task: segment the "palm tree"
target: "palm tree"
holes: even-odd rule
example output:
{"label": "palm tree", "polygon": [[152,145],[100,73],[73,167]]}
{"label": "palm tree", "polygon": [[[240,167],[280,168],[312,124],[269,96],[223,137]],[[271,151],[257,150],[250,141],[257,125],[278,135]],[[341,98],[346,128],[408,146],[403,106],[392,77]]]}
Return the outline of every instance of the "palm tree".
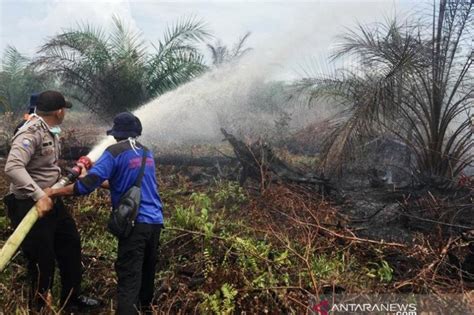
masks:
{"label": "palm tree", "polygon": [[237,59],[249,52],[252,48],[245,48],[244,50],[245,43],[251,34],[252,33],[248,32],[243,36],[234,44],[232,48],[229,48],[223,44],[221,40],[217,40],[214,44],[206,44],[211,54],[212,59],[212,63],[215,67],[220,65]]}
{"label": "palm tree", "polygon": [[45,88],[47,80],[38,74],[29,66],[30,60],[19,52],[15,47],[8,46],[5,51],[1,62],[0,79],[0,111],[7,112],[13,112],[26,111],[29,98],[31,93],[40,91]]}
{"label": "palm tree", "polygon": [[469,71],[473,61],[471,53],[463,54],[472,27],[470,23],[473,3],[460,0],[442,0],[433,14],[430,25],[399,24],[395,21],[374,29],[362,26],[356,31],[346,34],[334,58],[352,56],[356,65],[354,70],[341,70],[339,76],[306,78],[296,83],[298,90],[309,96],[310,103],[313,99],[330,98],[339,102],[344,109],[334,122],[334,128],[328,140],[325,155],[326,167],[334,167],[334,162],[341,162],[345,152],[353,148],[356,143],[380,133],[392,133],[412,148],[416,159],[416,170],[419,178],[423,183],[449,187],[466,166],[473,161],[472,149],[474,145],[471,139],[470,124],[466,111],[473,97],[473,78]]}
{"label": "palm tree", "polygon": [[191,79],[202,72],[205,68],[200,55],[194,45],[198,41],[206,38],[210,35],[205,29],[202,22],[191,19],[179,21],[167,30],[163,39],[154,48],[154,53],[149,53],[141,35],[130,31],[119,18],[113,17],[113,32],[108,36],[99,28],[95,28],[90,25],[84,25],[56,36],[47,42],[39,51],[40,57],[35,61],[35,65],[45,72],[57,73],[63,81],[70,89],[70,96],[76,99],[94,112],[104,117],[112,117],[115,113],[125,110],[132,110],[154,97],[167,91]]}

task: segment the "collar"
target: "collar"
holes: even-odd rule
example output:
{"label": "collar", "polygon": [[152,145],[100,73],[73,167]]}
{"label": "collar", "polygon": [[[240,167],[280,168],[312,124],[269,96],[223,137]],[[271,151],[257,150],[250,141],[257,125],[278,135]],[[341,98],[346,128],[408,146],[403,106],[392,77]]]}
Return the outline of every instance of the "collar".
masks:
{"label": "collar", "polygon": [[51,131],[51,127],[48,125],[44,119],[35,113],[34,113],[30,115],[30,119],[27,123],[31,121],[33,124],[35,121],[39,121],[39,122],[45,130],[46,130],[55,137],[58,135],[52,133]]}

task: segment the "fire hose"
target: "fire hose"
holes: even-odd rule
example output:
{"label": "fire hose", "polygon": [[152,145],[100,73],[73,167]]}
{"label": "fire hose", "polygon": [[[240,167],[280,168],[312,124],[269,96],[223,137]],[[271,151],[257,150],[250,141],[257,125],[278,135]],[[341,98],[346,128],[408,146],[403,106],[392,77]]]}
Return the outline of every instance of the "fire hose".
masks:
{"label": "fire hose", "polygon": [[[34,205],[28,212],[4,245],[0,252],[0,272],[2,272],[5,268],[23,241],[26,236],[38,219],[39,215]],[[81,173],[81,168],[78,164],[82,164],[87,169],[91,168],[92,162],[88,157],[84,156],[77,161],[75,166],[68,170],[67,175],[61,178],[52,188],[61,188],[75,181]]]}

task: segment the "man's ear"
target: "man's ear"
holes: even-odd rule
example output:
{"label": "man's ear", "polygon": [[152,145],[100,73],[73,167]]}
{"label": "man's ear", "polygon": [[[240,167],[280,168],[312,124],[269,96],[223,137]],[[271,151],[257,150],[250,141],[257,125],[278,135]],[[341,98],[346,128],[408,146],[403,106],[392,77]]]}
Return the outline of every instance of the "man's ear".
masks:
{"label": "man's ear", "polygon": [[64,117],[64,109],[62,108],[56,111],[56,116],[59,121],[62,121]]}

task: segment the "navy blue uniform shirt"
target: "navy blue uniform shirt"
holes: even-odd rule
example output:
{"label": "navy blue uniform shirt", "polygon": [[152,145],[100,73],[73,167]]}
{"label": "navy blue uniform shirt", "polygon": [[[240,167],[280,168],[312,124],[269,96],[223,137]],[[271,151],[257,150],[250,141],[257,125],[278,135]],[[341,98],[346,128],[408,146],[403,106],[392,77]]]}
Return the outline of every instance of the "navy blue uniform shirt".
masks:
{"label": "navy blue uniform shirt", "polygon": [[[143,146],[137,143],[138,148],[134,150],[129,141],[121,141],[119,143],[109,146],[88,173],[88,175],[78,180],[74,186],[74,191],[76,195],[84,195],[90,193],[101,185],[105,180],[109,180],[112,203],[113,208],[117,207],[121,197],[124,193],[134,185],[139,173],[141,165],[143,153]],[[142,186],[141,201],[138,214],[136,221],[140,223],[157,224],[163,224],[162,203],[158,191],[158,186],[155,174],[155,165],[152,153],[147,151],[146,167],[142,181]]]}

